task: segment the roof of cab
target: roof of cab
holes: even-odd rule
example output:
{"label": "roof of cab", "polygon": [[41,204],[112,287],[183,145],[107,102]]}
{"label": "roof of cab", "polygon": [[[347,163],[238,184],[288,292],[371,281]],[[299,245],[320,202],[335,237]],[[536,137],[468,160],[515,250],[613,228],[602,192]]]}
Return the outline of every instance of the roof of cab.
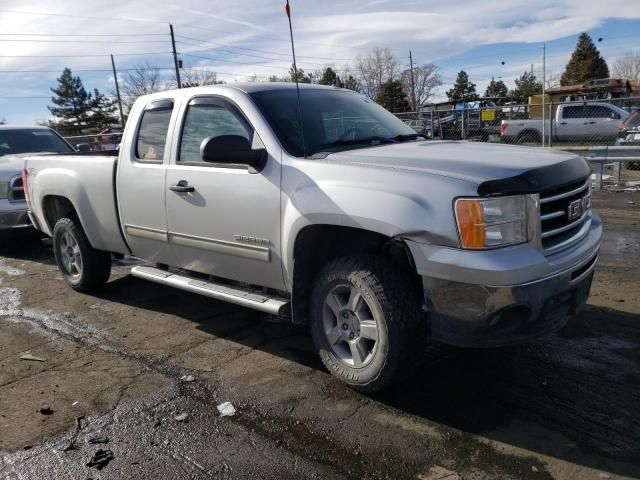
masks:
{"label": "roof of cab", "polygon": [[39,129],[46,130],[50,130],[50,128],[46,126],[36,125],[0,125],[0,130],[23,130],[21,129],[30,130]]}

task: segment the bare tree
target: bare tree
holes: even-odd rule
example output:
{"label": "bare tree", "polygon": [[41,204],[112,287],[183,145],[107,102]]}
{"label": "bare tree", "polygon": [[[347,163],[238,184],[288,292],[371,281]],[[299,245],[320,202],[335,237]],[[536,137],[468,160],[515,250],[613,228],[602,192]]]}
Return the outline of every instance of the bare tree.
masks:
{"label": "bare tree", "polygon": [[201,86],[214,85],[224,83],[223,81],[217,79],[217,73],[212,71],[193,68],[187,68],[182,70],[181,75],[182,82],[183,87],[196,86]]}
{"label": "bare tree", "polygon": [[435,89],[443,84],[440,74],[438,73],[436,65],[429,63],[418,67],[414,67],[413,73],[415,88],[415,94],[417,105],[413,105],[413,100],[411,78],[411,70],[407,70],[402,73],[401,78],[403,88],[412,105],[414,112],[421,105],[425,103],[433,94]]}
{"label": "bare tree", "polygon": [[399,60],[386,48],[375,48],[371,53],[365,56],[359,56],[356,60],[355,68],[362,93],[371,99],[375,98],[382,84],[388,81],[397,79],[399,75]]}
{"label": "bare tree", "polygon": [[147,63],[144,65],[135,66],[133,71],[127,71],[121,82],[120,90],[121,90],[122,101],[127,111],[131,108],[136,99],[140,96],[168,89],[170,86],[162,82],[160,76],[160,68]]}
{"label": "bare tree", "polygon": [[[545,74],[545,80],[544,82],[545,86],[545,90],[547,89],[556,87],[561,85],[560,84],[561,74],[551,71],[547,71]],[[540,75],[538,78],[542,77]]]}
{"label": "bare tree", "polygon": [[640,50],[636,50],[632,51],[628,51],[616,60],[613,65],[613,76],[627,80],[640,80]]}

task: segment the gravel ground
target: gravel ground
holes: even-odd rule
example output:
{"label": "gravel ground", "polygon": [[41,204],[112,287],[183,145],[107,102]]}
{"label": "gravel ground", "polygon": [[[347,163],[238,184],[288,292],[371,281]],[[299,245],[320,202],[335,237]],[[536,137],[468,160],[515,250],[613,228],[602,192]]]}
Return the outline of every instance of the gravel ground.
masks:
{"label": "gravel ground", "polygon": [[[262,314],[128,277],[130,262],[117,262],[109,285],[96,296],[83,295],[68,289],[54,265],[49,241],[0,238],[0,479],[87,478],[114,479],[239,478],[401,478],[422,479],[569,478],[573,479],[640,478],[640,194],[595,192],[593,204],[605,221],[605,237],[588,307],[558,333],[520,346],[488,350],[462,350],[434,345],[427,351],[431,361],[411,379],[382,394],[365,397],[339,384],[321,366],[305,328],[279,323]],[[101,468],[86,465],[99,450],[109,450],[114,457]],[[230,400],[238,412],[232,417],[220,417],[216,406]],[[44,361],[20,359],[27,353]]]}

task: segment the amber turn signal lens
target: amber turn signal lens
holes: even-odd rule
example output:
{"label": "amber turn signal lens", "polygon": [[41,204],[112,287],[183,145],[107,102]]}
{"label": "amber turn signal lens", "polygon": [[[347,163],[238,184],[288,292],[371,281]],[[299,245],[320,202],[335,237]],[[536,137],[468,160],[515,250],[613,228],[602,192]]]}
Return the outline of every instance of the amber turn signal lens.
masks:
{"label": "amber turn signal lens", "polygon": [[479,200],[471,199],[458,199],[455,205],[456,217],[460,234],[461,243],[463,248],[474,249],[482,249],[486,247],[486,230],[484,224],[485,223],[483,206]]}

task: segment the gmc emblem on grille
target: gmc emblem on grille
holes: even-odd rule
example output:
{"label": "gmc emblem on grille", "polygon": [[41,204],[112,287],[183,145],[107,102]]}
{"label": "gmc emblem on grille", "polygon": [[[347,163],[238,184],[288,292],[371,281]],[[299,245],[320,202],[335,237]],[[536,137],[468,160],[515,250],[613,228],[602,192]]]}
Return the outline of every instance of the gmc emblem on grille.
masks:
{"label": "gmc emblem on grille", "polygon": [[574,201],[569,204],[568,209],[568,220],[574,220],[582,216],[586,212],[590,209],[591,196],[588,195],[580,199]]}

